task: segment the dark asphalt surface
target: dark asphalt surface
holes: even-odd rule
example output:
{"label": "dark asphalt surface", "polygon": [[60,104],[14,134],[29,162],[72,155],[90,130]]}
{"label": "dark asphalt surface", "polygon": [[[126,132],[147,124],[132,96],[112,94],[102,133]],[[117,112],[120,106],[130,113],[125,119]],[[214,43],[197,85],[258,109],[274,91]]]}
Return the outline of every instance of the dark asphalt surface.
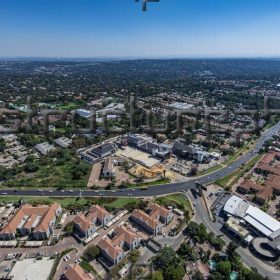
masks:
{"label": "dark asphalt surface", "polygon": [[10,189],[4,190],[0,190],[0,196],[31,196],[64,197],[76,197],[81,195],[83,197],[97,197],[101,196],[108,197],[142,197],[162,195],[176,192],[185,191],[195,187],[197,181],[205,185],[209,185],[219,179],[230,174],[239,168],[241,165],[246,163],[250,160],[256,155],[262,147],[264,143],[267,139],[271,138],[272,135],[277,134],[280,130],[280,122],[271,128],[265,131],[262,135],[258,140],[256,145],[254,149],[245,154],[234,162],[226,167],[216,171],[210,174],[189,180],[185,182],[173,183],[161,185],[151,186],[146,190],[142,190],[139,188],[132,189],[112,190],[102,190],[98,191],[90,190],[79,190],[73,189],[73,191],[66,190],[62,191],[56,190],[50,192],[47,190],[40,191],[35,189],[18,189],[17,191]]}
{"label": "dark asphalt surface", "polygon": [[[191,195],[192,200],[195,201],[196,205],[194,208],[195,210],[195,221],[199,223],[203,223],[207,228],[209,230],[214,233],[218,236],[222,236],[220,237],[229,244],[232,240],[228,236],[224,234],[221,230],[223,226],[223,223],[221,223],[218,217],[215,222],[211,221],[208,213],[202,198],[198,196],[196,198]],[[250,268],[253,267],[257,268],[258,272],[265,277],[268,276],[270,280],[280,280],[280,272],[275,271],[275,270],[261,260],[256,257],[250,252],[248,248],[244,248],[239,246],[237,250],[238,254],[241,256],[242,262]]]}
{"label": "dark asphalt surface", "polygon": [[[70,192],[69,190],[59,191],[54,191],[50,192],[46,190],[42,191],[34,190],[22,190],[20,189],[16,191],[10,189],[6,190],[0,190],[0,196],[20,196],[63,197],[76,197],[81,195],[84,197],[141,197],[162,195],[177,192],[186,191],[196,187],[196,180],[205,185],[211,184],[218,179],[230,174],[239,168],[243,164],[247,162],[257,155],[266,140],[280,131],[280,122],[264,132],[257,142],[256,147],[225,168],[216,171],[210,174],[184,182],[170,184],[151,186],[146,190],[134,189],[100,191],[74,190]],[[267,276],[272,280],[280,279],[279,274],[266,266],[260,261],[251,255],[249,251],[243,248],[238,248],[238,252],[241,257],[243,262],[249,267],[257,267],[259,271],[262,275]],[[197,204],[195,208],[196,215],[199,221],[204,223],[207,227],[210,230],[218,235],[220,234],[222,225],[217,222],[213,223],[210,219],[201,198],[197,199],[193,198]],[[225,241],[230,242],[226,236],[222,237],[227,240]]]}

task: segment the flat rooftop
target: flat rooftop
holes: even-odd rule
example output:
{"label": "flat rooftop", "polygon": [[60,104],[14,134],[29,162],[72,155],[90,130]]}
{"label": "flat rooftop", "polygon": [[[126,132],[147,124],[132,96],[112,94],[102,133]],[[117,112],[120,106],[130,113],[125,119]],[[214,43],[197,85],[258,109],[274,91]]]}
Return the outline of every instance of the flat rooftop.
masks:
{"label": "flat rooftop", "polygon": [[156,164],[158,164],[160,161],[155,158],[151,155],[142,151],[126,146],[124,150],[118,150],[116,154],[119,156],[122,156],[135,161],[146,167],[151,168]]}
{"label": "flat rooftop", "polygon": [[17,261],[13,268],[9,274],[9,276],[14,275],[13,280],[39,280],[37,279],[44,280],[48,280],[52,268],[55,260],[45,257],[41,260],[37,260],[33,258],[21,260],[22,261]]}

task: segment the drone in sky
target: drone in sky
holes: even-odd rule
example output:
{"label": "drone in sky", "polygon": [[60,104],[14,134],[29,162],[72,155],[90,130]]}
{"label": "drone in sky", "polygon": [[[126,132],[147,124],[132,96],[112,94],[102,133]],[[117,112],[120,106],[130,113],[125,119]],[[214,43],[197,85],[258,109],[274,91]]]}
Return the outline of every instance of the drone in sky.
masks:
{"label": "drone in sky", "polygon": [[[150,2],[160,2],[160,0],[141,0],[143,3],[142,7],[142,11],[146,12],[147,10],[147,3]],[[135,0],[135,2],[139,2],[139,0]]]}

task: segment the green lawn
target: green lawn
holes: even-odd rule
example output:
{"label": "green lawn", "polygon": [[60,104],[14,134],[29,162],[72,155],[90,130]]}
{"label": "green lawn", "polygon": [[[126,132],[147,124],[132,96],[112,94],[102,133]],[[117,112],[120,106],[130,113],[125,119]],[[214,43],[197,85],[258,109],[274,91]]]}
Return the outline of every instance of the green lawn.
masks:
{"label": "green lawn", "polygon": [[71,198],[49,197],[43,197],[45,198],[39,197],[28,197],[12,196],[9,196],[5,197],[0,197],[0,203],[11,203],[18,202],[20,198],[23,198],[26,203],[35,204],[33,203],[46,204],[50,204],[55,202],[59,203],[64,207],[75,204],[80,205],[85,205],[88,203],[88,199],[83,198],[79,199],[75,198]]}
{"label": "green lawn", "polygon": [[67,103],[69,104],[59,105],[58,104],[57,109],[64,110],[72,110],[80,108],[81,105],[74,103]]}
{"label": "green lawn", "polygon": [[213,172],[218,170],[224,167],[225,166],[230,164],[247,152],[249,151],[251,144],[252,146],[255,142],[255,140],[252,140],[246,143],[236,151],[233,155],[229,155],[228,159],[224,162],[218,165],[203,171],[199,172],[198,171],[198,176],[206,175]]}
{"label": "green lawn", "polygon": [[229,157],[223,164],[227,165],[231,163],[247,152],[249,151],[250,147],[250,146],[255,144],[255,140],[252,140],[246,143],[241,147],[232,155],[229,156]]}
{"label": "green lawn", "polygon": [[187,197],[184,195],[180,193],[176,194],[173,194],[162,197],[159,197],[155,199],[155,202],[165,205],[170,204],[176,204],[178,208],[189,211],[192,211],[190,203]]}
{"label": "green lawn", "polygon": [[138,204],[136,203],[140,200],[139,199],[133,198],[117,198],[116,200],[108,204],[106,205],[108,205],[115,208],[121,208],[127,205],[128,204],[133,203]]}
{"label": "green lawn", "polygon": [[215,166],[203,171],[198,172],[198,176],[201,176],[206,175],[222,168],[224,167],[220,164],[216,166]]}
{"label": "green lawn", "polygon": [[122,208],[129,204],[133,204],[133,202],[136,206],[138,204],[140,200],[135,198],[98,198],[100,197],[94,198],[71,198],[55,197],[49,198],[51,197],[43,197],[45,198],[37,197],[24,197],[9,196],[5,197],[0,197],[0,203],[13,203],[18,202],[20,198],[23,198],[26,203],[35,204],[50,204],[56,202],[62,205],[62,207],[67,208],[71,206],[83,206],[91,204],[100,204],[105,206],[109,206],[115,208]]}
{"label": "green lawn", "polygon": [[224,177],[216,181],[215,183],[220,186],[224,188],[229,188],[240,178],[248,171],[261,159],[262,155],[256,155],[255,157],[248,162],[247,163],[243,168],[240,168],[235,171],[227,176]]}
{"label": "green lawn", "polygon": [[128,188],[134,188],[148,186],[153,186],[157,185],[166,184],[170,183],[170,179],[168,178],[163,178],[156,181],[150,182],[145,182],[137,184],[130,184],[129,183]]}
{"label": "green lawn", "polygon": [[82,259],[81,263],[80,261],[80,266],[87,272],[89,272],[95,275],[97,275],[97,273],[90,263],[84,259]]}

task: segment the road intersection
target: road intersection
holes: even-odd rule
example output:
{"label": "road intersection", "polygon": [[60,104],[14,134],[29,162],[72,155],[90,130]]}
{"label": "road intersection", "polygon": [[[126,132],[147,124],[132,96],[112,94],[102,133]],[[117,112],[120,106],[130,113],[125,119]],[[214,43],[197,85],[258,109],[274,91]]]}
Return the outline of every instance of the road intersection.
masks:
{"label": "road intersection", "polygon": [[257,155],[265,142],[280,131],[280,122],[272,127],[264,131],[253,149],[249,151],[227,166],[211,173],[207,175],[202,176],[182,182],[150,186],[145,189],[137,188],[131,189],[131,188],[115,190],[73,190],[69,191],[65,190],[56,190],[50,191],[46,190],[24,189],[0,189],[0,196],[20,196],[55,197],[126,197],[150,197],[185,191],[189,190],[196,187],[196,183],[199,179],[200,184],[208,185],[230,174],[241,167]]}

